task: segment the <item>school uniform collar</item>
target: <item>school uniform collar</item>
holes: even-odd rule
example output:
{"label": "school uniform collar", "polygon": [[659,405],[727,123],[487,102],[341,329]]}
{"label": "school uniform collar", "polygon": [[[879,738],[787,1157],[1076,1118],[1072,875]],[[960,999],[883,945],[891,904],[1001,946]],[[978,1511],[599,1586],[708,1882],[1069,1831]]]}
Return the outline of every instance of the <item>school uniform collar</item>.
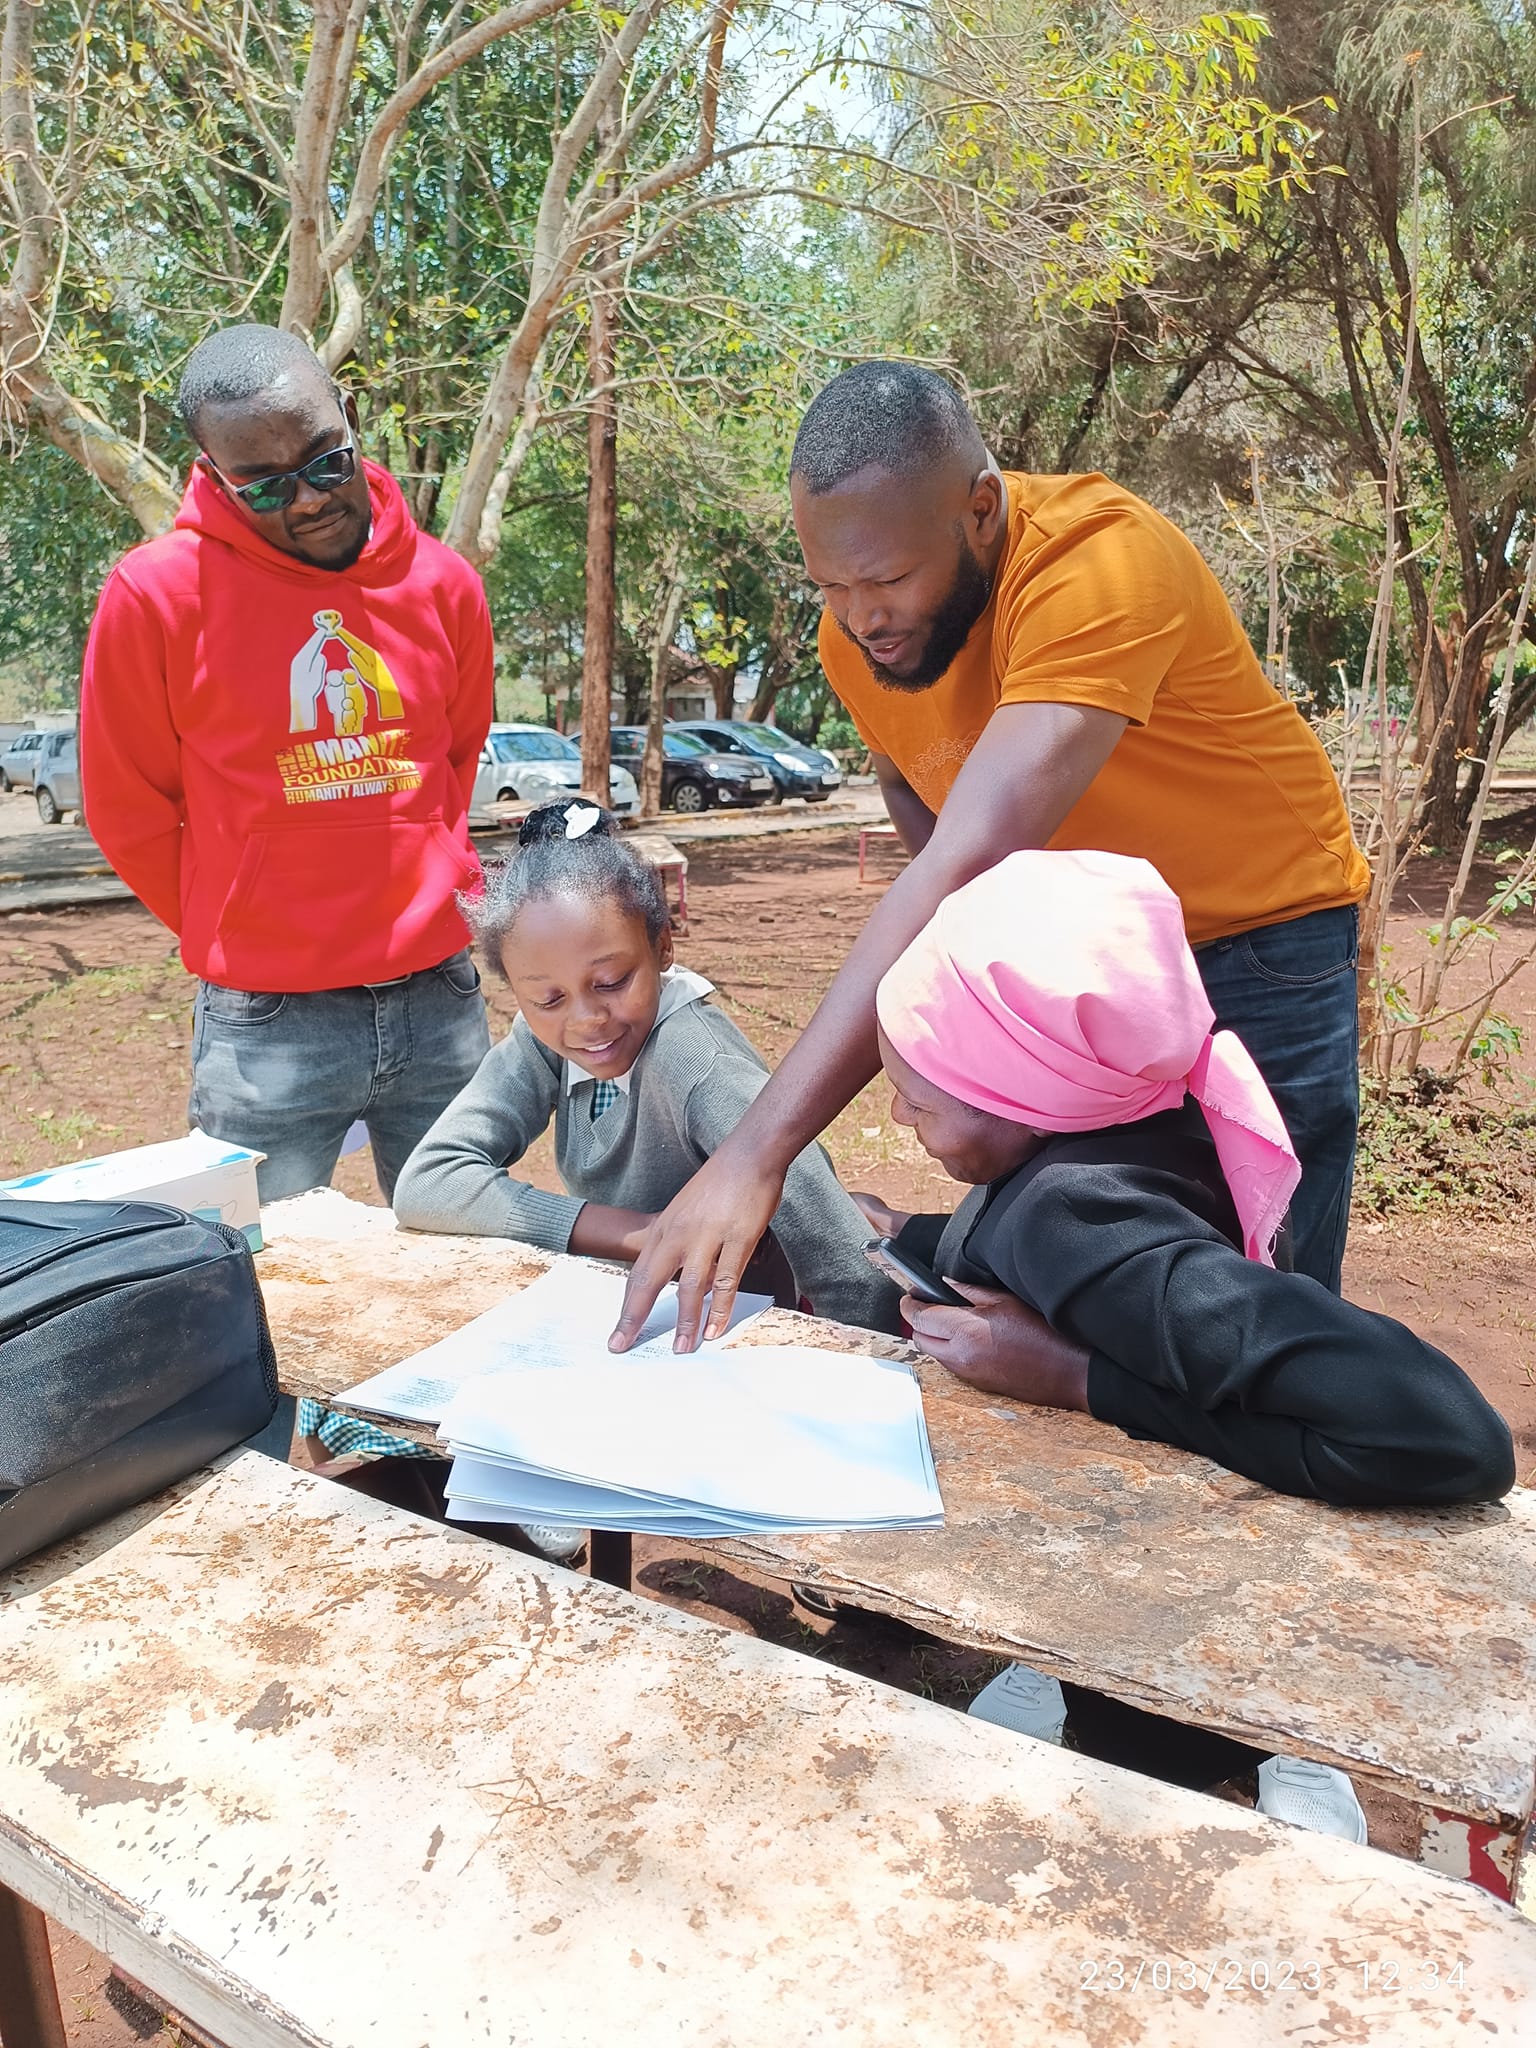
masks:
{"label": "school uniform collar", "polygon": [[[691,969],[676,965],[663,972],[657,1016],[651,1033],[674,1012],[713,993],[715,985]],[[564,1093],[569,1094],[583,1085],[595,1083],[597,1077],[568,1057],[564,1062]],[[624,1095],[629,1095],[634,1066],[621,1075],[611,1077],[611,1083]]]}
{"label": "school uniform collar", "polygon": [[[576,1062],[568,1060],[565,1063],[564,1092],[568,1095],[584,1085],[596,1085],[597,1077],[579,1066]],[[609,1084],[626,1096],[630,1093],[633,1068],[620,1075],[609,1078]]]}

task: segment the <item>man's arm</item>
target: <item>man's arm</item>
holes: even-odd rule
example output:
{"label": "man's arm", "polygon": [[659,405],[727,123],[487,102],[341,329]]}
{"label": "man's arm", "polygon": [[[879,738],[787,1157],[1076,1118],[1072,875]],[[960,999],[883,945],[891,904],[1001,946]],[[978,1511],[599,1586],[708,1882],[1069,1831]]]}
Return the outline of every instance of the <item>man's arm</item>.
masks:
{"label": "man's arm", "polygon": [[679,1278],[677,1348],[691,1350],[698,1340],[705,1298],[713,1287],[706,1335],[723,1331],[744,1265],[777,1206],[788,1166],[873,1076],[878,1066],[874,998],[881,977],[949,894],[1014,851],[1044,846],[1079,800],[1110,755],[1128,721],[1116,713],[1064,703],[1025,703],[998,708],[959,774],[929,838],[882,898],[805,1030],[735,1130],[658,1218],[633,1269],[613,1347],[627,1348],[668,1280]]}
{"label": "man's arm", "polygon": [[890,758],[872,750],[871,759],[888,814],[909,857],[915,858],[927,845],[934,831],[936,818]]}
{"label": "man's arm", "polygon": [[165,644],[158,622],[120,572],[115,572],[104,587],[87,644],[82,677],[80,736],[82,794],[91,832],[116,872],[152,913],[176,933],[181,919],[180,878],[184,820],[179,738],[172,720],[167,689]]}

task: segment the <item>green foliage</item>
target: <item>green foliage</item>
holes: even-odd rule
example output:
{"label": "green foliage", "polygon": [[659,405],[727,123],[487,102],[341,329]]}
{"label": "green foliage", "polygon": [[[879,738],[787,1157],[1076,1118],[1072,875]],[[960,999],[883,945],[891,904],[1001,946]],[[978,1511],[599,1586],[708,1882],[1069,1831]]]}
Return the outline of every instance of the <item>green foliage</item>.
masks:
{"label": "green foliage", "polygon": [[[1235,247],[1272,192],[1284,198],[1307,181],[1311,128],[1292,113],[1274,111],[1254,90],[1260,45],[1270,32],[1265,18],[1247,11],[1212,11],[1183,23],[1134,11],[1116,20],[1111,38],[1092,15],[1052,21],[1043,31],[1044,50],[1031,78],[1039,98],[1021,94],[1015,7],[994,8],[986,40],[940,39],[945,55],[977,73],[970,100],[945,118],[942,162],[978,190],[986,216],[1004,238],[1021,216],[1071,207],[1068,191],[1076,180],[1089,182],[1096,203],[1066,219],[1057,245],[1048,246],[1039,265],[1038,309],[1106,307],[1151,284],[1173,231],[1195,246]],[[1023,99],[1016,130],[1006,111]]]}
{"label": "green foliage", "polygon": [[[789,435],[806,396],[842,361],[871,351],[950,356],[963,315],[922,332],[904,295],[925,244],[1053,313],[1113,301],[1172,251],[1232,242],[1260,199],[1299,175],[1303,125],[1263,105],[1253,87],[1263,21],[1249,12],[1058,16],[1023,0],[989,0],[981,8],[884,15],[755,6],[738,14],[724,80],[722,132],[738,154],[697,181],[698,209],[671,241],[627,262],[620,302],[621,670],[639,675],[662,544],[683,533],[688,595],[679,646],[709,670],[752,684],[764,706],[784,690],[807,731],[826,717],[812,654],[815,618],[785,519],[783,482]],[[259,11],[115,0],[81,11],[66,0],[37,0],[34,80],[42,157],[68,210],[47,346],[50,375],[175,472],[191,455],[171,410],[180,364],[204,332],[233,317],[278,318],[294,248],[290,169],[316,18],[306,0],[272,0]],[[418,104],[400,138],[349,279],[362,298],[362,326],[344,373],[362,403],[365,447],[399,474],[422,524],[442,530],[494,369],[525,304],[552,137],[579,101],[621,12],[571,4],[522,33],[496,41]],[[507,686],[559,702],[579,664],[582,605],[586,279],[578,267],[539,358],[544,424],[515,487],[490,585]],[[343,212],[368,128],[410,63],[466,25],[458,0],[427,0],[419,8],[366,10],[330,167],[331,204]],[[628,82],[626,106],[645,109],[625,170],[689,147],[697,124],[699,7],[663,9]],[[34,617],[15,616],[4,645],[78,645],[83,591],[98,570],[70,505],[70,545],[53,567],[17,532]],[[828,82],[834,112],[793,91],[769,133],[753,128],[777,98],[786,67]],[[655,201],[640,203],[619,237],[624,252],[647,247]],[[104,560],[119,524],[93,518]],[[12,475],[37,474],[30,443]],[[879,21],[903,23],[899,38],[882,42]],[[592,172],[591,142],[572,175]]]}
{"label": "green foliage", "polygon": [[1488,1012],[1468,1044],[1468,1057],[1474,1071],[1489,1088],[1508,1075],[1513,1060],[1521,1051],[1524,1041],[1523,1028],[1502,1013]]}
{"label": "green foliage", "polygon": [[839,711],[822,719],[813,742],[826,750],[838,752],[859,752],[864,744],[851,720]]}
{"label": "green foliage", "polygon": [[1362,1102],[1354,1197],[1355,1210],[1385,1216],[1445,1209],[1502,1217],[1528,1212],[1536,1194],[1536,1108],[1501,1097],[1478,1100],[1465,1085],[1450,1084],[1441,1076],[1422,1073],[1394,1083],[1384,1094],[1366,1096]]}
{"label": "green foliage", "polygon": [[0,464],[0,670],[6,671],[17,710],[55,710],[77,702],[80,661],[97,593],[115,558],[140,536],[133,520],[70,460],[45,442],[27,441],[10,463]]}

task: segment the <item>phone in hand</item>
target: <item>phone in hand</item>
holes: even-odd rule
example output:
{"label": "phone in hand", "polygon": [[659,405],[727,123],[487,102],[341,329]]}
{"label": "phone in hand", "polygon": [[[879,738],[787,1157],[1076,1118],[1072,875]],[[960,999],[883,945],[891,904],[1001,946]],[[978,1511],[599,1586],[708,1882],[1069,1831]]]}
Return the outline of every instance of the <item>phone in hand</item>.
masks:
{"label": "phone in hand", "polygon": [[908,1252],[899,1248],[891,1237],[880,1237],[864,1246],[865,1255],[873,1265],[902,1287],[903,1291],[920,1301],[931,1304],[964,1307],[970,1305],[962,1295],[928,1266]]}

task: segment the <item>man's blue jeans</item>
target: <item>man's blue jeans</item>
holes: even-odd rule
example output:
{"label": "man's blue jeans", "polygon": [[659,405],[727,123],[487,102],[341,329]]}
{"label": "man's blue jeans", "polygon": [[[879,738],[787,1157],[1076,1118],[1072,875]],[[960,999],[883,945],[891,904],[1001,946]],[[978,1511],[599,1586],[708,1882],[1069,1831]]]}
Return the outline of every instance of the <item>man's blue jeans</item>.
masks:
{"label": "man's blue jeans", "polygon": [[288,995],[236,991],[205,982],[198,987],[192,1047],[191,1121],[212,1136],[266,1153],[257,1178],[263,1204],[329,1183],[348,1129],[359,1119],[367,1126],[380,1190],[389,1202],[402,1166],[429,1126],[472,1077],[491,1044],[478,973],[466,949],[428,970],[384,984]]}
{"label": "man's blue jeans", "polygon": [[1294,1267],[1339,1292],[1353,1175],[1359,1110],[1357,992],[1358,916],[1353,907],[1320,911],[1201,947],[1196,957],[1219,1026],[1233,1030],[1247,1046],[1281,1110],[1303,1169],[1291,1212]]}

